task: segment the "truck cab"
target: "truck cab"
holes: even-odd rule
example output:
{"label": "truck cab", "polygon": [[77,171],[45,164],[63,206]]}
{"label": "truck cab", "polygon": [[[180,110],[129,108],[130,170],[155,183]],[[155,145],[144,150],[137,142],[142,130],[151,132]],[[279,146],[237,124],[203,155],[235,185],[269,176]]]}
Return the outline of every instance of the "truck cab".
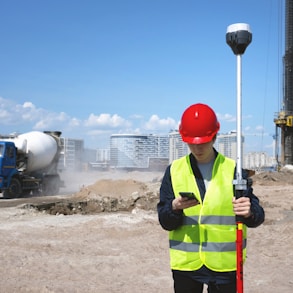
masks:
{"label": "truck cab", "polygon": [[16,164],[16,160],[17,154],[15,144],[12,142],[4,141],[0,141],[0,188],[7,187],[7,183],[9,183],[11,176],[13,176],[16,172],[17,174]]}

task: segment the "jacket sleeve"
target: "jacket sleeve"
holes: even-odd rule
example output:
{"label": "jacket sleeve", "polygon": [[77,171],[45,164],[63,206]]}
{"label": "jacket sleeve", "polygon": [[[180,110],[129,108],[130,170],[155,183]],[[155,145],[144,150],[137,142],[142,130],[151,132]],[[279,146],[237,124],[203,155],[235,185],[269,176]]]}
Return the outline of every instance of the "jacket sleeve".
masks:
{"label": "jacket sleeve", "polygon": [[178,227],[182,225],[183,217],[183,211],[176,211],[176,212],[172,210],[172,202],[175,198],[175,197],[172,186],[170,171],[170,166],[168,166],[163,177],[160,189],[160,199],[158,205],[157,203],[157,207],[159,222],[163,229],[170,231],[177,229]]}
{"label": "jacket sleeve", "polygon": [[251,210],[252,216],[248,218],[243,218],[243,223],[248,227],[253,228],[257,227],[263,223],[265,219],[265,214],[264,210],[260,204],[258,198],[255,194],[254,196],[252,185],[252,180],[251,178],[247,178],[246,173],[244,170],[243,174],[243,178],[247,179],[248,185],[246,190],[244,190],[243,195],[250,198],[251,206]]}

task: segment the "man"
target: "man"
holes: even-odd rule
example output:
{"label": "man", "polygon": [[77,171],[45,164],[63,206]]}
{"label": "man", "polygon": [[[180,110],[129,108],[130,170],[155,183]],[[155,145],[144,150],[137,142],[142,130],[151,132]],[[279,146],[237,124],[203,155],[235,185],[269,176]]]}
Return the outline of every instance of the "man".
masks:
{"label": "man", "polygon": [[[236,293],[236,221],[235,216],[241,216],[244,224],[243,233],[243,256],[246,257],[246,227],[258,227],[264,220],[264,210],[259,204],[259,200],[253,193],[251,180],[248,180],[247,189],[243,191],[243,197],[235,199],[233,180],[235,176],[236,162],[218,153],[213,147],[220,125],[214,112],[207,104],[194,104],[187,108],[183,113],[179,130],[183,141],[189,145],[190,154],[172,162],[165,171],[160,190],[160,200],[157,207],[160,225],[169,232],[170,262],[173,276],[175,293],[202,293],[204,284],[208,284],[208,293]],[[182,192],[194,193],[195,199],[181,196]],[[247,180],[247,175],[243,171],[243,178]]]}

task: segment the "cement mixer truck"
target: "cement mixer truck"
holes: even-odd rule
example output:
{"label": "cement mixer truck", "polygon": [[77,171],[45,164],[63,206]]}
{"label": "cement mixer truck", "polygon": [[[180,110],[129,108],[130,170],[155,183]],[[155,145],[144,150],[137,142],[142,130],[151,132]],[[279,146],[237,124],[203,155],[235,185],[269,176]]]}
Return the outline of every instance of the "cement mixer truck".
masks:
{"label": "cement mixer truck", "polygon": [[61,132],[43,132],[33,131],[24,134],[8,136],[0,136],[0,190],[4,198],[16,198],[29,195],[55,195],[59,193],[59,188],[64,185],[60,178],[57,167],[62,150],[61,137]]}

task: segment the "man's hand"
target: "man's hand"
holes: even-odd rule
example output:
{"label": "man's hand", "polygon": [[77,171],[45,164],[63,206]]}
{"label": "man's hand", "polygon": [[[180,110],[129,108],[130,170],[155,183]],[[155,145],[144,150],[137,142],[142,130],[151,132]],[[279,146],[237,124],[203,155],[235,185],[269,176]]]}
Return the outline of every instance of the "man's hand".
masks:
{"label": "man's hand", "polygon": [[246,218],[250,217],[252,214],[250,209],[251,205],[250,200],[248,197],[241,197],[237,199],[234,196],[232,201],[233,205],[233,209],[234,213],[238,216],[242,216]]}
{"label": "man's hand", "polygon": [[178,196],[180,197],[175,198],[172,202],[172,208],[174,211],[178,210],[182,210],[199,204],[198,200],[196,199],[187,199],[189,198]]}

